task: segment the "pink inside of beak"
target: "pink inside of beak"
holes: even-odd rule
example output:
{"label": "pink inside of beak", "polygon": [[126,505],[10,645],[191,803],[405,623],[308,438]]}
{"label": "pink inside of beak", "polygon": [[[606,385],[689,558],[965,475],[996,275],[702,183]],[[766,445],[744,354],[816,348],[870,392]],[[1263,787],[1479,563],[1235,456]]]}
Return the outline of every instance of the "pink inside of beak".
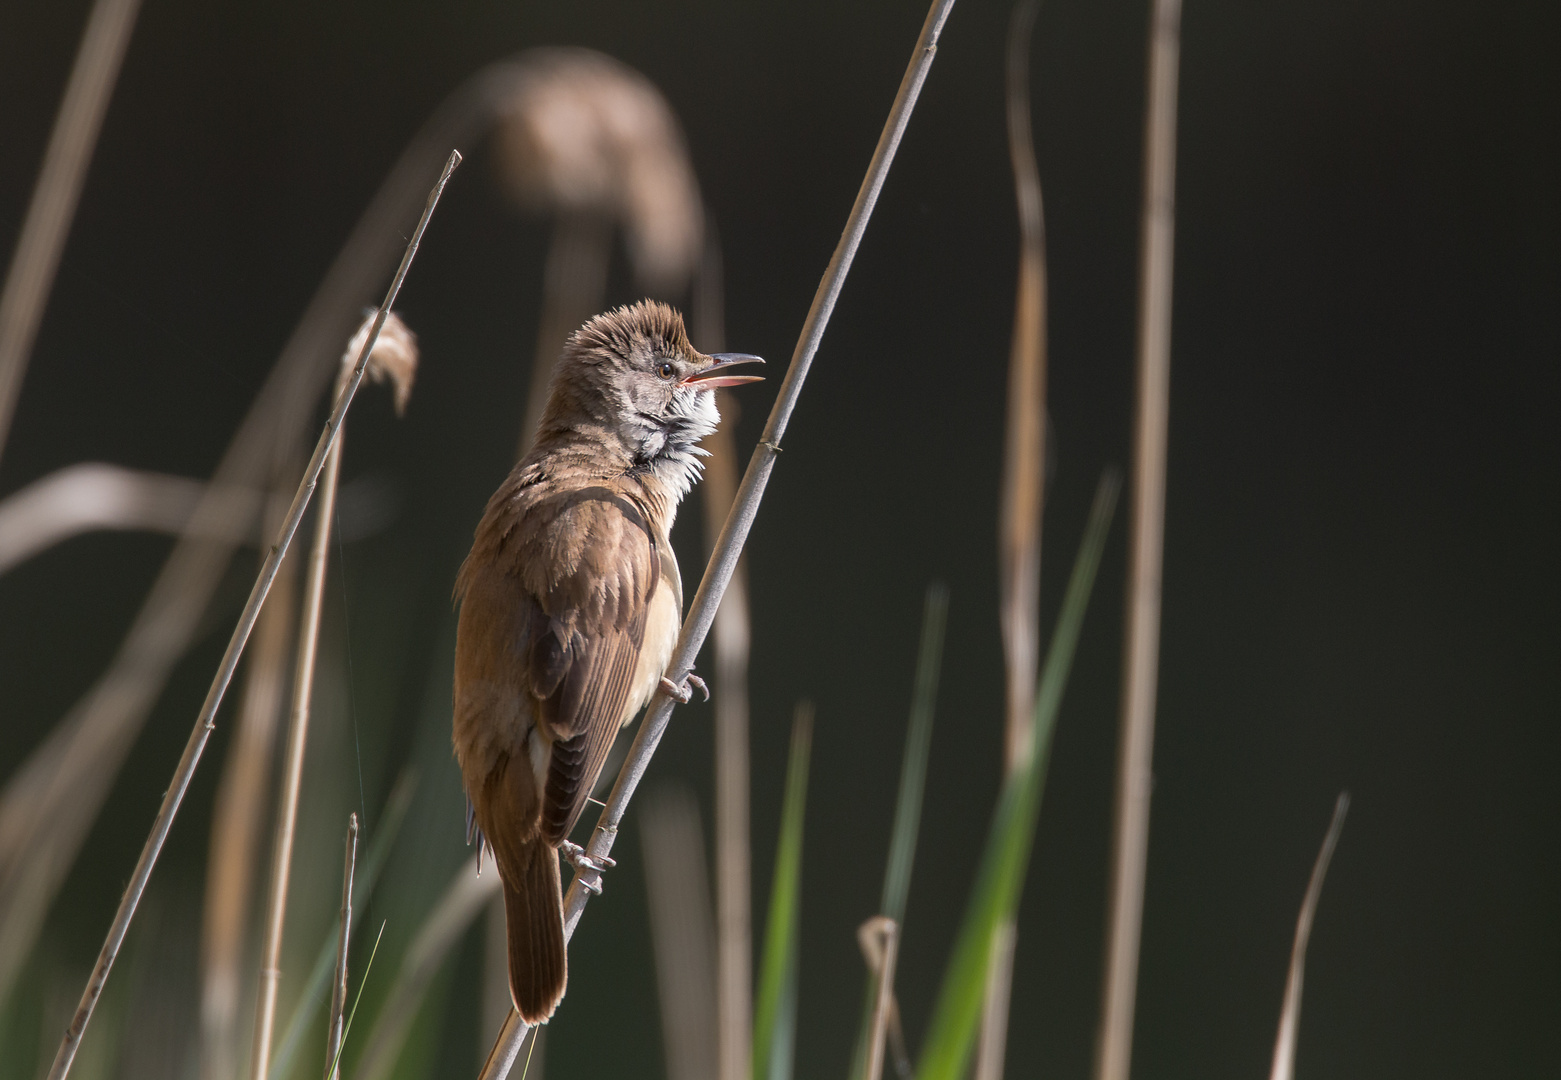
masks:
{"label": "pink inside of beak", "polygon": [[683,385],[702,390],[733,387],[756,382],[763,381],[763,376],[743,375],[714,375],[707,377],[702,377],[696,374],[684,380]]}

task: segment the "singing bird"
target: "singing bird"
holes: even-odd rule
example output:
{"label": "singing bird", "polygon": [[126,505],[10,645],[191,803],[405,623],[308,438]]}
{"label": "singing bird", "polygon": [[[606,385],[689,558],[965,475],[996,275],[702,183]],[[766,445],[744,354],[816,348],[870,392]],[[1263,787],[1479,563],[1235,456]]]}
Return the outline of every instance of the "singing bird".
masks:
{"label": "singing bird", "polygon": [[700,440],[718,426],[713,390],[758,380],[730,372],[736,365],[763,362],[748,354],[703,355],[690,346],[681,316],[669,306],[646,301],[595,316],[569,337],[558,362],[535,444],[490,499],[454,588],[460,607],[455,661],[453,739],[472,818],[495,856],[505,901],[511,995],[517,1012],[530,1024],[548,1020],[565,991],[567,976],[559,856],[596,868],[568,838],[593,790],[615,736],[659,690],[686,702],[690,690],[665,678],[682,618],[682,585],[668,536],[678,505],[702,473]]}

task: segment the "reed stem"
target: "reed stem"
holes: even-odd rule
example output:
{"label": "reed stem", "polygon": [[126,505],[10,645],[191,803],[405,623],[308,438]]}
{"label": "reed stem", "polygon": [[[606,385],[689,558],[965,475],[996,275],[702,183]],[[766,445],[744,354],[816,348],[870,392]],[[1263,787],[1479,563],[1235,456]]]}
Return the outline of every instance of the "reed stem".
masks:
{"label": "reed stem", "polygon": [[330,1011],[328,1018],[325,1080],[338,1080],[340,1052],[344,1035],[344,1020],[348,983],[348,958],[351,930],[353,882],[359,833],[359,822],[356,812],[350,814],[344,864],[342,899],[339,920],[338,945]]}
{"label": "reed stem", "polygon": [[[936,52],[939,36],[956,0],[933,0],[909,63],[840,240],[819,285],[767,423],[750,462],[680,634],[667,674],[675,684],[685,679],[710,630],[723,595],[734,574],[804,382]],[[667,726],[675,701],[660,695],[649,708],[587,847],[591,857],[609,854],[626,809]],[[516,1059],[528,1026],[512,1010],[481,1072],[482,1080],[504,1080]],[[581,878],[599,876],[593,871],[577,871],[565,899],[566,938],[572,935],[585,906],[588,893]]]}
{"label": "reed stem", "polygon": [[328,455],[365,372],[372,348],[399,291],[444,187],[462,156],[453,151],[429,196],[422,216],[408,245],[344,391],[338,397],[284,521],[280,534],[267,554],[197,719],[87,984],[49,1072],[48,1080],[62,1080],[66,1077],[182,801],[215,723],[215,716],[280,565],[308,505]]}
{"label": "reed stem", "polygon": [[1138,379],[1129,535],[1126,630],[1108,938],[1096,1080],[1127,1080],[1129,1075],[1148,843],[1152,755],[1158,670],[1167,444],[1174,222],[1175,149],[1181,0],[1154,0],[1148,62],[1138,339]]}

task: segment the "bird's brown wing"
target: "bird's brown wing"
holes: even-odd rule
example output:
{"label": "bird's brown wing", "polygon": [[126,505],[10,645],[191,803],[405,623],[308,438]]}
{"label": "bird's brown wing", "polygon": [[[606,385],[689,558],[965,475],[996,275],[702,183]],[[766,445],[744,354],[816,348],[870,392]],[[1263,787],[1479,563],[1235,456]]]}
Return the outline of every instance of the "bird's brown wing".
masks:
{"label": "bird's brown wing", "polygon": [[528,568],[549,567],[545,581],[533,570],[526,585],[542,601],[525,661],[532,690],[539,700],[538,721],[552,745],[541,816],[541,835],[552,845],[566,839],[582,813],[621,724],[644,640],[648,607],[659,578],[659,553],[646,513],[636,500],[605,488],[591,488],[562,497],[536,520],[535,531],[521,542],[548,557],[527,559]]}

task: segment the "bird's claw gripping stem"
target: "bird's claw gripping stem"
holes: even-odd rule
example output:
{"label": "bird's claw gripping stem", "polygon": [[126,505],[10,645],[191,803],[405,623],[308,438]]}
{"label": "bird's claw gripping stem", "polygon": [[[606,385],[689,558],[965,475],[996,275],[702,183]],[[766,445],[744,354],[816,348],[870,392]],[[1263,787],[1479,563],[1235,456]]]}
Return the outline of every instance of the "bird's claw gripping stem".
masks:
{"label": "bird's claw gripping stem", "polygon": [[594,895],[600,895],[602,891],[600,877],[603,871],[616,865],[616,861],[604,855],[598,856],[591,856],[579,845],[566,840],[559,845],[559,852],[577,871],[586,870],[593,872],[596,877],[580,877],[581,885]]}
{"label": "bird's claw gripping stem", "polygon": [[701,692],[704,701],[709,702],[711,695],[707,684],[702,678],[690,672],[685,677],[681,686],[663,676],[660,681],[660,689],[680,704],[686,704],[692,699],[692,691],[695,687]]}

